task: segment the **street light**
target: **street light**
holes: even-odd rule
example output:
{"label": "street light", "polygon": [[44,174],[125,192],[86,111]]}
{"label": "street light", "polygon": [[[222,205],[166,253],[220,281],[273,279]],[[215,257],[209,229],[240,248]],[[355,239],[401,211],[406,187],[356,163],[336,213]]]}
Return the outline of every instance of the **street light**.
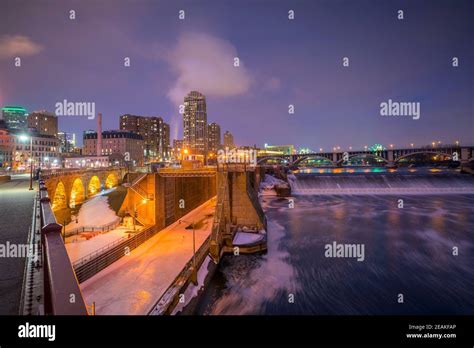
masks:
{"label": "street light", "polygon": [[195,225],[194,221],[192,222],[180,219],[179,222],[179,223],[183,222],[187,223],[192,224],[193,232],[193,264],[192,281],[196,286],[197,284],[197,278],[196,261],[195,257],[196,257],[195,235]]}
{"label": "street light", "polygon": [[19,136],[20,140],[26,142],[29,138],[30,142],[30,181],[30,185],[29,190],[33,190],[32,183],[33,183],[33,179],[32,175],[33,171],[33,161],[32,140],[32,136],[22,135]]}

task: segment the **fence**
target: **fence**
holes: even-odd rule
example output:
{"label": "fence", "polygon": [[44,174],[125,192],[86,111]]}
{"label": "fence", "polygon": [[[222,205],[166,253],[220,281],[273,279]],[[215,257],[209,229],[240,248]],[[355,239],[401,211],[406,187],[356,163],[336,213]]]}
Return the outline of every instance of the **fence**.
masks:
{"label": "fence", "polygon": [[81,227],[68,231],[65,232],[65,237],[69,237],[83,232],[107,232],[114,229],[118,226],[120,225],[120,218],[116,218],[115,220],[110,223],[100,226],[85,226]]}
{"label": "fence", "polygon": [[159,232],[155,226],[150,226],[131,237],[125,237],[98,250],[74,262],[73,265],[77,277],[80,284],[81,283],[90,278],[128,253],[140,245]]}

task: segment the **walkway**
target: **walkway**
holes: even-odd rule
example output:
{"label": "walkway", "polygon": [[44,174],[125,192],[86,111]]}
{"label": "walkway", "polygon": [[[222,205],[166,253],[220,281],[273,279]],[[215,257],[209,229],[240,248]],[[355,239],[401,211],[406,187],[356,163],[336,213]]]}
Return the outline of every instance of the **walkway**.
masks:
{"label": "walkway", "polygon": [[[29,191],[29,175],[22,174],[18,175],[13,175],[11,182],[0,183],[0,244],[6,246],[7,243],[14,244],[23,244],[27,243],[28,235],[32,220],[34,196],[36,191]],[[18,314],[23,277],[25,259],[14,257],[0,257],[0,315],[14,315]]]}
{"label": "walkway", "polygon": [[[121,314],[144,315],[149,311],[192,257],[192,244],[193,236],[192,229],[186,229],[188,223],[176,222],[163,230],[133,251],[96,275],[80,285],[86,302],[90,304],[94,301],[96,305],[96,315],[114,315]],[[212,229],[213,216],[215,208],[215,199],[212,199],[186,215],[182,219],[190,222],[194,220],[196,224],[196,251],[210,234]]]}

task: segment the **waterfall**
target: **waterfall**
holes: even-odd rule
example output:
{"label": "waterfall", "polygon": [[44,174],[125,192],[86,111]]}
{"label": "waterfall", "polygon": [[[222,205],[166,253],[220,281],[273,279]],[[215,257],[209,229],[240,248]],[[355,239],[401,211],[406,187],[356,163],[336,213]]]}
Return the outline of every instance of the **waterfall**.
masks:
{"label": "waterfall", "polygon": [[306,194],[312,195],[319,194],[427,194],[450,193],[467,193],[474,194],[474,176],[470,175],[458,174],[385,174],[342,174],[334,175],[300,174],[293,175],[288,179],[293,194],[297,195]]}

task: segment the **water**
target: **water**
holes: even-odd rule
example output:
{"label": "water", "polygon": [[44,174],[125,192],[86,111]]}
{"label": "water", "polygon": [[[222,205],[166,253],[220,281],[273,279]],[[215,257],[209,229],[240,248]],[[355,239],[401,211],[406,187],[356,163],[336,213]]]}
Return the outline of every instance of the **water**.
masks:
{"label": "water", "polygon": [[[265,255],[226,256],[200,301],[197,312],[201,314],[318,314],[323,315],[384,314],[474,314],[474,194],[387,195],[367,195],[295,195],[295,209],[289,209],[287,200],[274,197],[263,198],[269,226],[269,252]],[[365,245],[365,261],[359,262],[350,258],[328,258],[324,257],[325,245],[334,242],[341,243],[360,243]],[[397,303],[397,294],[404,294],[404,304]],[[398,208],[398,198],[403,198],[404,209]],[[453,246],[459,247],[459,256],[453,256]],[[294,294],[294,303],[289,303],[290,294]],[[429,175],[427,183],[434,179]]]}

